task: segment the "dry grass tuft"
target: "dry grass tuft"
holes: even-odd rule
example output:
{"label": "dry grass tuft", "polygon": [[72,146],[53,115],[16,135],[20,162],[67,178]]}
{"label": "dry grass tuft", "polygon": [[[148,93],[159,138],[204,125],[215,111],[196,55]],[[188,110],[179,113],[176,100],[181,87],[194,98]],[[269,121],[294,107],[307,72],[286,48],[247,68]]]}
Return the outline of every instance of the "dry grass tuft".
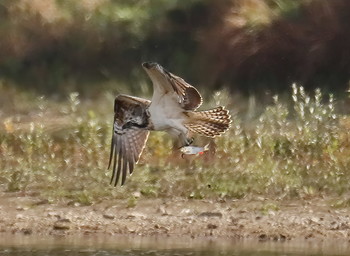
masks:
{"label": "dry grass tuft", "polygon": [[[312,97],[301,88],[294,84],[289,101],[282,101],[276,96],[273,104],[264,107],[260,113],[246,122],[234,113],[232,127],[227,133],[211,142],[212,151],[202,157],[188,158],[182,159],[179,154],[173,153],[170,138],[162,133],[155,133],[151,135],[141,159],[132,177],[129,177],[125,186],[115,188],[109,185],[110,173],[106,168],[108,161],[111,131],[113,96],[109,93],[103,94],[92,100],[82,100],[77,93],[70,94],[65,102],[57,102],[41,97],[11,93],[7,95],[15,102],[20,101],[26,108],[13,109],[12,112],[0,112],[0,183],[2,191],[10,191],[34,192],[51,202],[63,198],[86,205],[108,198],[130,198],[135,193],[145,197],[226,198],[253,197],[259,195],[275,198],[295,198],[328,195],[346,195],[350,188],[350,162],[349,158],[350,148],[349,117],[338,114],[335,108],[336,102],[331,95],[325,96],[317,89]],[[224,92],[215,94],[215,100],[210,104],[230,103],[228,93]],[[198,138],[196,144],[201,145],[207,142]]]}

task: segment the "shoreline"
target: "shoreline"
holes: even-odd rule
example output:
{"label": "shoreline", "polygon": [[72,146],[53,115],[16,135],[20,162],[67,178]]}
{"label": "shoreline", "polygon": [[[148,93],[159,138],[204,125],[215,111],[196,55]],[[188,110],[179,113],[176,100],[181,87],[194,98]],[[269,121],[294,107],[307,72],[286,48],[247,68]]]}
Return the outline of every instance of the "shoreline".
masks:
{"label": "shoreline", "polygon": [[19,196],[12,193],[3,193],[0,199],[0,231],[1,235],[10,234],[21,234],[29,236],[38,235],[70,236],[75,235],[105,235],[110,236],[121,235],[145,237],[161,236],[166,237],[173,237],[233,239],[251,239],[255,241],[275,241],[312,240],[325,241],[329,239],[335,239],[346,242],[350,242],[350,212],[349,208],[335,209],[328,206],[325,199],[298,200],[292,201],[275,201],[263,199],[253,201],[244,199],[221,202],[213,200],[199,200],[175,198],[171,199],[147,199],[139,198],[133,207],[128,207],[128,200],[108,200],[89,206],[72,205],[64,201],[54,204],[50,204],[44,200],[28,196]]}

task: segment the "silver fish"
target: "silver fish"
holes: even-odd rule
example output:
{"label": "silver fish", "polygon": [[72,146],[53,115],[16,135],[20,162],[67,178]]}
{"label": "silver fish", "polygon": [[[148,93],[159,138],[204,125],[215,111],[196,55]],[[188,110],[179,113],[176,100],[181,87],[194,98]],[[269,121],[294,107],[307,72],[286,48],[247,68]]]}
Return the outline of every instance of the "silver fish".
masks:
{"label": "silver fish", "polygon": [[208,144],[203,147],[191,146],[185,146],[179,149],[183,153],[182,156],[183,158],[183,155],[202,155],[204,152],[209,150],[209,144]]}

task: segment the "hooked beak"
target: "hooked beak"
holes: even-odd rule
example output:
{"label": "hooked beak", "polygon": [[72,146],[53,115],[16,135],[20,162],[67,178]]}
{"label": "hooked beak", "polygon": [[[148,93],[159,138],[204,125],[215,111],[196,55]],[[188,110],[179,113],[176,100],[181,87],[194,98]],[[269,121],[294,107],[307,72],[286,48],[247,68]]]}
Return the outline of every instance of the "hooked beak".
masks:
{"label": "hooked beak", "polygon": [[170,73],[160,65],[158,63],[154,62],[143,62],[142,65],[143,68],[145,69],[147,73],[159,73],[163,75],[164,76],[170,76]]}
{"label": "hooked beak", "polygon": [[146,62],[142,63],[143,68],[147,70],[152,69],[156,67],[160,68],[158,67],[160,67],[159,64],[158,64],[154,62]]}
{"label": "hooked beak", "polygon": [[165,70],[162,66],[157,63],[153,62],[146,62],[142,63],[142,66],[153,82],[154,83],[164,83],[169,82],[169,77],[171,76],[169,72]]}

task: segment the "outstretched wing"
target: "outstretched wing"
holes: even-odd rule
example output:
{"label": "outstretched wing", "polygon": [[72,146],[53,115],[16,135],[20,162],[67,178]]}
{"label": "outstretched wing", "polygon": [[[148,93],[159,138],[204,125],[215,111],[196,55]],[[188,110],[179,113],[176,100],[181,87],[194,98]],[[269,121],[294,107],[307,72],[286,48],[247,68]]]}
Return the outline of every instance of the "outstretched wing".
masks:
{"label": "outstretched wing", "polygon": [[178,95],[180,99],[180,103],[182,107],[186,110],[196,110],[202,103],[202,98],[197,89],[191,85],[184,81],[184,79],[169,72],[167,72],[168,74],[168,78],[174,90]]}
{"label": "outstretched wing", "polygon": [[126,179],[128,168],[130,175],[133,171],[135,165],[138,161],[142,152],[148,137],[149,133],[148,131],[137,129],[127,129],[124,134],[120,135],[115,133],[112,138],[111,149],[109,164],[108,169],[110,168],[112,162],[113,162],[111,182],[112,184],[114,181],[114,186],[118,185],[117,184],[121,176],[121,185],[124,185]]}
{"label": "outstretched wing", "polygon": [[150,103],[150,101],[140,98],[124,95],[120,95],[115,98],[114,115],[114,121],[110,155],[108,169],[112,166],[112,175],[111,182],[116,186],[121,176],[121,186],[125,183],[128,169],[130,174],[133,172],[135,165],[138,161],[142,152],[148,137],[149,131],[145,129],[148,123],[148,118],[146,110]]}
{"label": "outstretched wing", "polygon": [[202,98],[196,88],[186,82],[181,78],[169,72],[159,65],[160,64],[147,62],[148,63],[143,63],[143,66],[153,83],[154,92],[153,93],[152,101],[155,105],[162,100],[165,96],[169,101],[173,100],[178,104],[185,110],[194,110],[198,108],[202,103]]}

